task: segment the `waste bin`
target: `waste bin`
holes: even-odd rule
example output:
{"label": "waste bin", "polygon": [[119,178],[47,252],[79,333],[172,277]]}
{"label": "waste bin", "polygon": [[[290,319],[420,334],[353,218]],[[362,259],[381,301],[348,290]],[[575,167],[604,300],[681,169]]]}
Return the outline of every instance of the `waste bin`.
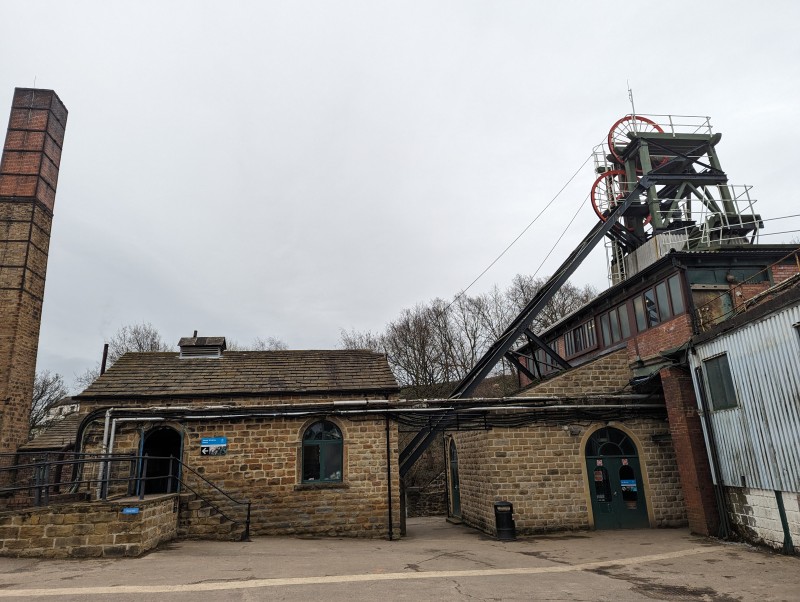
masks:
{"label": "waste bin", "polygon": [[510,502],[504,501],[494,502],[494,510],[496,526],[497,539],[507,541],[516,540],[515,524],[513,518],[513,506]]}

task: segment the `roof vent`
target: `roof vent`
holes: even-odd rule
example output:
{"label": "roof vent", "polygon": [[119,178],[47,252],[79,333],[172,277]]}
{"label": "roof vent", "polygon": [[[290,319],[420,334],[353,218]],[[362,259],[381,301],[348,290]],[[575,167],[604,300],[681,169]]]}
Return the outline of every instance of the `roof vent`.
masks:
{"label": "roof vent", "polygon": [[198,337],[195,330],[194,336],[181,338],[178,344],[180,348],[180,359],[195,358],[217,358],[221,357],[223,352],[226,348],[226,342],[225,337]]}

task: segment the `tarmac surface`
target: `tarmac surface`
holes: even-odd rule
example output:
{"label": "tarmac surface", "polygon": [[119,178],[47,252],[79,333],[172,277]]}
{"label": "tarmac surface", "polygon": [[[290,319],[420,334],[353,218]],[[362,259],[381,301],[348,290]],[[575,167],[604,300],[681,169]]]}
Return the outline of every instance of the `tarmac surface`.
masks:
{"label": "tarmac surface", "polygon": [[443,518],[409,519],[408,536],[399,541],[357,539],[264,537],[248,542],[183,541],[170,543],[143,557],[132,559],[49,560],[0,558],[0,600],[113,600],[117,602],[151,599],[176,601],[245,600],[526,600],[612,601],[673,600],[710,602],[800,600],[800,559],[746,546],[694,536],[684,529],[572,532],[500,542],[466,526],[447,524]]}

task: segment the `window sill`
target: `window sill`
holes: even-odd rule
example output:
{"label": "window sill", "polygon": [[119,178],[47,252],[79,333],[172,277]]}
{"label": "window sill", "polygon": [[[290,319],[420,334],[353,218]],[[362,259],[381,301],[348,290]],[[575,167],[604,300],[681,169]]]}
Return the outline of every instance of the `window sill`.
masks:
{"label": "window sill", "polygon": [[345,482],[308,482],[294,485],[294,491],[310,491],[317,490],[340,489],[349,489],[350,485]]}

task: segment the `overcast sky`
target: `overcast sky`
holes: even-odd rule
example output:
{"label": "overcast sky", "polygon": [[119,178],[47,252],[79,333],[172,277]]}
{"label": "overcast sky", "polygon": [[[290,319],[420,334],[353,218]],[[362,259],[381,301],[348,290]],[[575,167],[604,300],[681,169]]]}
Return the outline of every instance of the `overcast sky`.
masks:
{"label": "overcast sky", "polygon": [[[197,329],[201,335],[223,335],[245,344],[256,336],[282,338],[292,349],[337,347],[340,329],[379,330],[404,308],[435,297],[452,298],[484,269],[561,188],[617,119],[630,111],[626,83],[633,88],[637,113],[708,115],[724,139],[717,150],[733,184],[752,184],[764,218],[799,213],[796,173],[800,135],[800,2],[374,2],[139,2],[3,2],[0,7],[0,119],[9,113],[13,87],[54,88],[69,110],[52,233],[38,367],[61,372],[68,380],[99,359],[103,342],[124,324],[151,321],[171,343]],[[470,292],[507,285],[515,273],[533,273],[586,196],[594,179],[589,164],[542,218]],[[596,222],[587,204],[539,275],[556,268]],[[579,269],[573,282],[607,287],[605,254],[598,250]],[[767,223],[766,233],[800,228],[798,218]],[[789,242],[796,233],[762,238],[762,242]]]}

